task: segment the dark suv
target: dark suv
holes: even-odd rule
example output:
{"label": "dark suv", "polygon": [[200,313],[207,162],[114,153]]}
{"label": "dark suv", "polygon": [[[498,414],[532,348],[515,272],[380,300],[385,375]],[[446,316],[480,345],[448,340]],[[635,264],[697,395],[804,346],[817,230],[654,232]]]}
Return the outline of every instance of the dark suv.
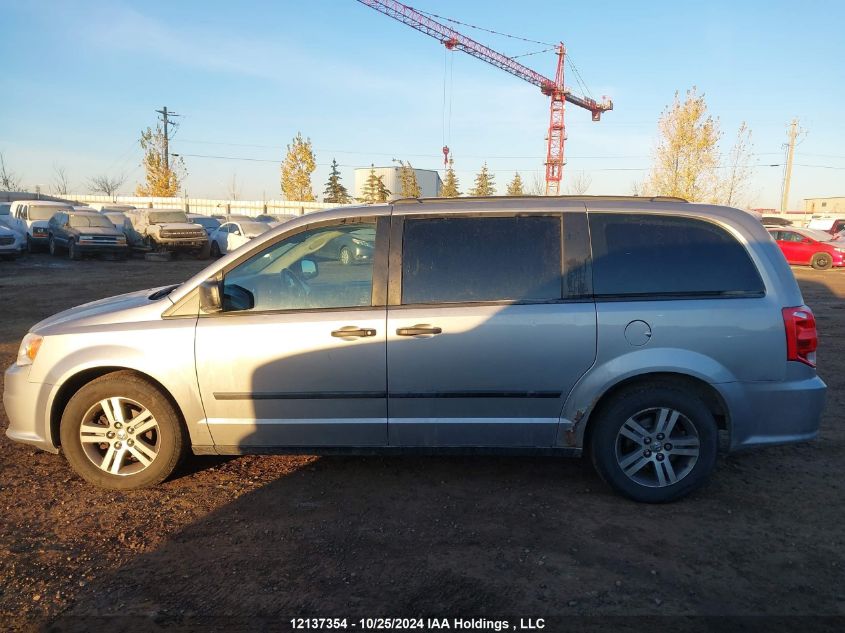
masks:
{"label": "dark suv", "polygon": [[110,254],[124,260],[130,255],[126,237],[120,229],[116,228],[108,218],[97,212],[69,212],[54,213],[48,224],[48,240],[50,255],[57,255],[60,249],[66,249],[69,259],[78,260],[85,254]]}

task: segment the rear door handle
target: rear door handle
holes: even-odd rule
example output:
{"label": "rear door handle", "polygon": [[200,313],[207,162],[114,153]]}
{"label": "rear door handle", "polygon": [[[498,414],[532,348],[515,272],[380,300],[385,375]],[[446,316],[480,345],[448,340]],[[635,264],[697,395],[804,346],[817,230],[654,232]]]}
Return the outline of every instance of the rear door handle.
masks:
{"label": "rear door handle", "polygon": [[411,327],[399,328],[396,330],[396,334],[400,336],[410,336],[433,335],[442,334],[442,328],[425,324],[418,324]]}
{"label": "rear door handle", "polygon": [[351,326],[345,326],[331,332],[332,336],[337,338],[350,339],[362,337],[374,337],[376,334],[376,330],[369,328],[358,328],[360,327],[349,325]]}

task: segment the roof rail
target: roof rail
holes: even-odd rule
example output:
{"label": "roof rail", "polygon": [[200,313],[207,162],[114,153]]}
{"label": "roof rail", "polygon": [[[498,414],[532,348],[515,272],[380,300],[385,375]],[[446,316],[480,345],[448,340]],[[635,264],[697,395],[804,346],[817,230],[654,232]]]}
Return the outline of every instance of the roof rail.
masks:
{"label": "roof rail", "polygon": [[456,198],[442,197],[402,198],[392,201],[392,204],[400,204],[434,202],[449,202],[458,200],[473,201],[492,201],[530,199],[596,200],[604,200],[666,202],[677,202],[688,203],[689,201],[681,197],[667,196],[636,196],[614,195],[570,195],[550,196],[534,195],[506,196],[489,196],[485,197],[461,196]]}

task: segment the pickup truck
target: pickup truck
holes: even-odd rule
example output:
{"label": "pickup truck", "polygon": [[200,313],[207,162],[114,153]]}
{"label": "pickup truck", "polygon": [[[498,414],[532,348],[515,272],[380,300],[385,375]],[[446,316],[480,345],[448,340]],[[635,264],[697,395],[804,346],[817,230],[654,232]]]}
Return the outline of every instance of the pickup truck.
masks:
{"label": "pickup truck", "polygon": [[126,212],[132,226],[129,237],[131,245],[136,248],[158,252],[186,252],[199,257],[207,256],[208,248],[208,237],[206,231],[200,226],[189,221],[184,211],[180,209],[137,209]]}

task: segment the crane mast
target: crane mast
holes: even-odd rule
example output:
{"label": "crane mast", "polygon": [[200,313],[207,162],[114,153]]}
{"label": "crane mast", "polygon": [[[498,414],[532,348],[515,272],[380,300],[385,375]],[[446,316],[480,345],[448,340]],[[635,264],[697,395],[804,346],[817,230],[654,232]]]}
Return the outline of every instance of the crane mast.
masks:
{"label": "crane mast", "polygon": [[558,195],[563,174],[565,131],[564,115],[566,102],[590,111],[593,121],[599,121],[602,113],[613,109],[612,101],[606,100],[599,102],[590,98],[575,95],[564,85],[564,66],[566,50],[562,42],[555,47],[558,58],[555,80],[552,80],[509,57],[482,44],[396,0],[357,0],[361,3],[438,40],[451,51],[457,49],[505,71],[540,88],[541,92],[551,98],[549,127],[547,137],[546,178],[546,195]]}

